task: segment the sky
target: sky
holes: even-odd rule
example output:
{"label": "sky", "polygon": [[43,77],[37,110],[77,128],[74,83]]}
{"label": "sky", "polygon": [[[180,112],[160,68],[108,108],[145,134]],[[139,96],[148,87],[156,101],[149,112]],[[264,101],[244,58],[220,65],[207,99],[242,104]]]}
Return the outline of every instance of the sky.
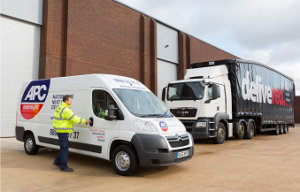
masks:
{"label": "sky", "polygon": [[296,95],[300,95],[300,1],[298,0],[234,0],[136,0],[117,0],[148,15],[195,37],[211,44],[241,58],[257,61],[265,64],[280,71],[290,77],[294,79],[296,90]]}

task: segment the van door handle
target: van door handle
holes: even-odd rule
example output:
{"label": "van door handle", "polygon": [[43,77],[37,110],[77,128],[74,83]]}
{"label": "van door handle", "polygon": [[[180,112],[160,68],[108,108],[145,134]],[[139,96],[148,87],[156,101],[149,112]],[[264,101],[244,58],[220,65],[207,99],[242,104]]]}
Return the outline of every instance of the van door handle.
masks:
{"label": "van door handle", "polygon": [[89,125],[92,126],[93,126],[94,121],[93,123],[93,117],[91,117],[89,118],[90,122]]}

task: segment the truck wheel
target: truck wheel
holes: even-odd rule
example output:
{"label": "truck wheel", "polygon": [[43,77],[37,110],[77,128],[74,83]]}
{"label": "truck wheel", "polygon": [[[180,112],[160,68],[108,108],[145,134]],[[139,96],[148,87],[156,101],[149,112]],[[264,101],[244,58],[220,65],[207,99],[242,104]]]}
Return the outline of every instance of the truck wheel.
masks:
{"label": "truck wheel", "polygon": [[25,152],[29,155],[33,155],[37,154],[37,153],[39,149],[39,147],[40,146],[36,145],[35,139],[33,135],[34,134],[28,133],[30,134],[26,134],[24,138],[24,146]]}
{"label": "truck wheel", "polygon": [[218,137],[214,138],[214,143],[217,144],[223,144],[226,138],[226,130],[225,125],[221,122],[220,121],[218,127],[217,132],[217,136]]}
{"label": "truck wheel", "polygon": [[253,121],[251,119],[248,124],[248,131],[246,131],[245,138],[248,139],[252,139],[254,137],[255,129],[255,125]]}
{"label": "truck wheel", "polygon": [[275,135],[279,135],[280,133],[280,129],[279,125],[276,125],[276,130],[272,131],[272,134]]}
{"label": "truck wheel", "polygon": [[239,139],[243,139],[245,134],[246,126],[245,122],[241,121],[238,123],[238,133],[236,134],[235,135],[236,138]]}
{"label": "truck wheel", "polygon": [[285,124],[284,127],[283,132],[285,135],[288,131],[288,125]]}
{"label": "truck wheel", "polygon": [[283,134],[284,130],[284,125],[283,124],[279,125],[280,127],[280,134]]}
{"label": "truck wheel", "polygon": [[125,176],[129,176],[133,174],[136,170],[138,165],[137,161],[137,157],[134,151],[129,146],[125,145],[120,145],[115,148],[112,155],[112,161],[115,172],[120,175]]}

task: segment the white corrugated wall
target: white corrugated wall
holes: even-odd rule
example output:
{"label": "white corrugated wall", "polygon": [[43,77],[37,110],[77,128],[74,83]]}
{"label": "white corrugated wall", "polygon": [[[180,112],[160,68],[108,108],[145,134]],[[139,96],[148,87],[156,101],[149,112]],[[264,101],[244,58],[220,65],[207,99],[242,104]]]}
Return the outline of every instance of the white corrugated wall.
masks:
{"label": "white corrugated wall", "polygon": [[38,79],[39,56],[40,52],[40,27],[42,23],[42,0],[1,0],[1,14],[0,18],[1,32],[0,38],[1,46],[1,112],[1,137],[8,137],[15,136],[15,129],[16,115],[17,101],[20,87],[23,82],[27,80]]}

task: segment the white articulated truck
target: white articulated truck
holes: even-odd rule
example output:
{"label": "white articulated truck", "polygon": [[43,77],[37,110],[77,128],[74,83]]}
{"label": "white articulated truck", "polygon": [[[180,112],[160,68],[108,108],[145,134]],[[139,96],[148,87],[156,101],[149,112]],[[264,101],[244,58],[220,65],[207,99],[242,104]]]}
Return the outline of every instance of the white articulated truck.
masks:
{"label": "white articulated truck", "polygon": [[[32,155],[37,154],[39,146],[59,149],[59,143],[57,134],[52,125],[52,118],[55,110],[60,104],[64,95],[70,95],[74,98],[71,107],[72,111],[79,116],[85,118],[90,118],[93,122],[89,125],[74,125],[73,133],[69,135],[69,147],[71,152],[77,153],[100,158],[112,161],[115,171],[121,175],[129,175],[133,174],[137,167],[166,166],[182,162],[191,159],[194,152],[193,143],[193,139],[190,133],[186,132],[184,125],[175,117],[170,112],[158,98],[146,87],[138,81],[127,77],[105,74],[91,74],[87,75],[82,75],[66,77],[37,80],[29,82],[25,82],[21,88],[18,103],[16,125],[16,139],[20,141],[24,142],[24,148],[27,154]],[[100,108],[105,111],[105,115],[99,114]]]}
{"label": "white articulated truck", "polygon": [[167,106],[175,116],[181,120],[188,131],[192,134],[194,139],[207,139],[212,138],[214,142],[220,144],[224,142],[226,138],[233,136],[240,139],[245,138],[249,139],[253,138],[256,132],[271,131],[275,134],[287,133],[289,126],[294,126],[294,84],[292,79],[281,73],[263,64],[256,62],[238,59],[222,60],[191,64],[192,68],[187,70],[184,80],[170,82],[167,87],[163,90],[162,98]]}

